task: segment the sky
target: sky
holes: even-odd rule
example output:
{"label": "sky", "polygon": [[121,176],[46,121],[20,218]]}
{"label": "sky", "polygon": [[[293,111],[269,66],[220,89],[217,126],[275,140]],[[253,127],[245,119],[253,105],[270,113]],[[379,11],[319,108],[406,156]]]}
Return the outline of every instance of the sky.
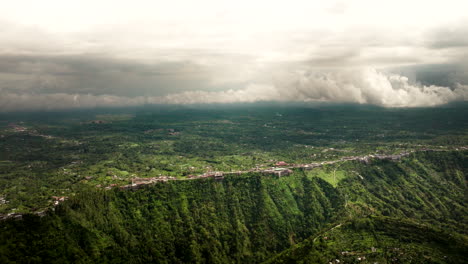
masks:
{"label": "sky", "polygon": [[284,1],[243,0],[153,1],[84,0],[0,1],[0,111],[37,110],[154,104],[190,104],[270,101],[293,102],[339,102],[373,104],[388,107],[409,107],[434,106],[468,99],[468,2],[463,0],[425,1],[414,0]]}

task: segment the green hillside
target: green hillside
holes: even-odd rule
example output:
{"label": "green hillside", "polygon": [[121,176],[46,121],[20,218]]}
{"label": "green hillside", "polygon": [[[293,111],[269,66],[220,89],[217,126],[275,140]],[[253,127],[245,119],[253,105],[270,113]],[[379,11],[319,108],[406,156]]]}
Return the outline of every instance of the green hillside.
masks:
{"label": "green hillside", "polygon": [[[369,164],[352,161],[327,166],[309,171],[297,171],[291,175],[279,178],[257,174],[226,177],[222,180],[206,179],[171,181],[136,190],[101,190],[84,185],[82,190],[44,217],[25,215],[21,221],[11,219],[0,223],[0,263],[237,263],[282,262],[310,261],[316,259],[321,263],[335,259],[344,251],[348,251],[381,261],[388,260],[399,253],[393,248],[400,248],[404,254],[394,263],[421,263],[425,260],[442,263],[446,260],[461,264],[468,258],[463,252],[468,250],[467,237],[466,179],[468,163],[466,150],[449,152],[419,152],[399,161],[374,160]],[[292,249],[273,257],[292,246]],[[367,252],[375,247],[377,252]]]}
{"label": "green hillside", "polygon": [[466,263],[467,257],[468,236],[454,233],[446,232],[428,225],[421,224],[412,219],[398,219],[380,216],[356,219],[335,226],[298,244],[267,261],[265,263],[392,263]]}

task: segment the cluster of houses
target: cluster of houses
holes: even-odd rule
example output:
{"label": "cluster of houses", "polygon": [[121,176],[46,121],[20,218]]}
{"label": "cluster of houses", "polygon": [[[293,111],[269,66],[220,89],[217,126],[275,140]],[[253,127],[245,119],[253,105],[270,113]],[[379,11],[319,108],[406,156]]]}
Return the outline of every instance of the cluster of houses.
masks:
{"label": "cluster of houses", "polygon": [[360,157],[348,157],[341,159],[344,160],[357,160],[367,164],[373,159],[386,160],[397,161],[401,159],[403,157],[407,156],[412,152],[403,152],[399,154],[387,155],[380,154],[372,155],[368,155]]}
{"label": "cluster of houses", "polygon": [[[190,175],[186,178],[190,179],[207,178],[213,178],[219,180],[224,179],[224,176],[227,174],[231,174],[228,172],[222,172],[216,171],[214,172],[207,172],[201,175]],[[239,171],[237,174],[241,174],[243,172]],[[235,174],[236,174],[236,173],[232,173]]]}
{"label": "cluster of houses", "polygon": [[21,220],[23,215],[20,213],[10,213],[6,214],[0,214],[0,221],[4,220],[9,219]]}
{"label": "cluster of houses", "polygon": [[170,176],[158,176],[160,177],[144,178],[133,178],[132,180],[132,184],[148,184],[158,182],[165,182],[169,180],[174,180],[177,178]]}
{"label": "cluster of houses", "polygon": [[166,129],[161,128],[157,129],[152,129],[144,131],[143,133],[148,134],[156,132],[160,132],[167,131],[168,135],[174,135],[172,136],[179,135],[180,135],[180,132],[174,130],[176,129],[169,128],[171,129]]}
{"label": "cluster of houses", "polygon": [[[416,151],[411,151],[407,152],[403,152],[399,154],[392,154],[390,155],[380,154],[361,156],[350,156],[344,157],[338,160],[328,161],[318,162],[320,163],[300,164],[297,165],[293,164],[289,164],[283,161],[278,161],[275,165],[279,167],[286,167],[290,169],[297,168],[305,170],[309,170],[326,165],[334,164],[343,161],[359,161],[367,164],[371,162],[372,159],[386,160],[397,161],[406,156],[407,156]],[[428,149],[426,150],[420,150],[423,151],[432,151]]]}
{"label": "cluster of houses", "polygon": [[263,174],[270,175],[274,175],[278,177],[286,176],[290,175],[293,171],[291,169],[285,168],[272,168],[268,169],[261,171]]}
{"label": "cluster of houses", "polygon": [[275,164],[277,166],[288,166],[289,164],[283,161],[280,161]]}
{"label": "cluster of houses", "polygon": [[9,127],[15,132],[23,132],[27,131],[27,128],[16,124],[14,123],[9,123],[8,126]]}
{"label": "cluster of houses", "polygon": [[29,135],[33,136],[44,137],[42,138],[52,139],[53,137],[53,136],[41,134],[36,130],[33,129],[29,130],[28,128],[18,125],[14,123],[11,123],[7,125],[15,132],[28,132]]}
{"label": "cluster of houses", "polygon": [[[0,221],[9,219],[20,220],[23,218],[23,213],[9,212],[11,213],[5,214],[0,214]],[[68,196],[52,196],[53,204],[54,207],[67,200],[68,200]],[[31,214],[38,215],[36,216],[42,217],[46,215],[48,210],[54,210],[54,208],[46,208],[48,209],[39,210],[41,211],[37,210],[29,213]],[[12,209],[15,210],[17,209]]]}
{"label": "cluster of houses", "polygon": [[[6,220],[9,219],[20,220],[23,218],[23,214],[22,213],[18,213],[12,212],[11,213],[5,214],[0,214],[0,221]],[[45,209],[40,211],[31,212],[31,214],[36,215],[40,217],[41,217],[45,216],[48,210],[49,209]]]}
{"label": "cluster of houses", "polygon": [[105,124],[109,122],[102,120],[94,120],[89,122],[91,123],[89,124]]}
{"label": "cluster of houses", "polygon": [[[21,220],[23,217],[23,213],[11,212],[10,213],[4,214],[0,214],[0,221],[6,220],[8,219]],[[60,203],[68,199],[68,197],[64,196],[52,196],[53,201],[53,205],[56,206]],[[47,212],[50,209],[44,209],[42,210],[37,210],[29,213],[41,217],[45,216]],[[4,197],[0,197],[0,204],[7,204],[8,202]],[[16,209],[12,209],[12,211],[16,211]]]}
{"label": "cluster of houses", "polygon": [[[170,180],[176,180],[176,178],[171,176],[158,176],[160,177],[142,178],[132,178],[132,183],[129,185],[120,186],[119,188],[122,189],[137,189],[141,187],[159,182],[166,182]],[[116,184],[112,184],[108,186],[104,189],[110,189],[114,187],[118,187],[118,185]]]}

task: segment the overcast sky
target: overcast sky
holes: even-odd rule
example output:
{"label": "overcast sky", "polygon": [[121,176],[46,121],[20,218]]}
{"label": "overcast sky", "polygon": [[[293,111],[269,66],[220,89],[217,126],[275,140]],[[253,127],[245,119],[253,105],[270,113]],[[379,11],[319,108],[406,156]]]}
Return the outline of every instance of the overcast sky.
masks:
{"label": "overcast sky", "polygon": [[166,1],[84,1],[51,0],[37,1],[0,1],[0,111],[31,109],[54,109],[74,107],[137,105],[149,103],[219,103],[270,101],[328,101],[366,103],[394,107],[437,105],[459,100],[468,100],[468,2],[463,0],[425,1],[410,0],[374,1],[369,0],[337,1],[253,1],[233,1],[211,0],[185,1],[176,0]]}

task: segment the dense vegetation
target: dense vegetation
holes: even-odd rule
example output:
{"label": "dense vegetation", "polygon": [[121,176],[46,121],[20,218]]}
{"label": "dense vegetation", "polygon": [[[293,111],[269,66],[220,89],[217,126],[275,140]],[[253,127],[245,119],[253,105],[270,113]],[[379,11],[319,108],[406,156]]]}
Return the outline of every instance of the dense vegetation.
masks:
{"label": "dense vegetation", "polygon": [[436,108],[392,109],[369,106],[317,104],[313,105],[243,105],[198,107],[144,107],[132,109],[113,109],[28,113],[0,113],[0,214],[41,211],[53,204],[52,196],[72,196],[79,191],[83,184],[93,186],[125,185],[130,183],[132,178],[164,175],[182,178],[191,174],[199,174],[209,171],[227,171],[272,166],[275,162],[302,163],[336,159],[343,156],[360,155],[375,153],[397,153],[413,149],[428,148],[452,149],[468,145],[468,105],[464,103]]}
{"label": "dense vegetation", "polygon": [[467,237],[422,224],[410,219],[398,219],[380,216],[374,217],[354,219],[310,238],[303,242],[270,259],[266,263],[343,263],[465,263],[468,256],[466,252],[468,243]]}
{"label": "dense vegetation", "polygon": [[[65,263],[69,262],[84,263],[259,263],[292,246],[293,248],[268,261],[294,263],[324,263],[338,259],[357,262],[357,257],[365,256],[366,260],[375,260],[381,263],[466,263],[468,250],[467,235],[466,177],[468,170],[467,151],[442,151],[438,152],[418,152],[398,162],[374,159],[369,165],[353,161],[330,165],[309,171],[297,171],[291,175],[280,178],[256,174],[226,177],[222,180],[206,179],[166,182],[133,191],[114,189],[107,191],[83,185],[78,193],[44,217],[25,215],[21,221],[9,220],[0,223],[0,263]],[[352,252],[344,256],[343,251]]]}

